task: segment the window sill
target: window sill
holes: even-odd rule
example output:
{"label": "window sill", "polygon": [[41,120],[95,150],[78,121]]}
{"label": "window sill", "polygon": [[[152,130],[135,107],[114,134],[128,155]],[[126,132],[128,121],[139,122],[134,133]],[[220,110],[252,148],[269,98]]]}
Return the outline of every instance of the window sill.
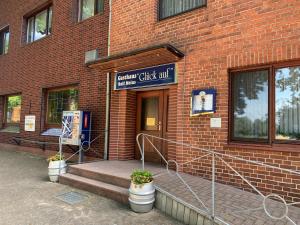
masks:
{"label": "window sill", "polygon": [[75,25],[79,25],[83,23],[94,19],[100,16],[103,16],[104,14],[104,12],[100,13],[99,13],[95,15],[90,17],[83,20],[78,20],[78,19],[77,17],[77,22],[76,20]]}
{"label": "window sill", "polygon": [[7,56],[8,54],[9,56],[9,51],[8,53],[2,54],[0,54],[0,58],[3,57]]}
{"label": "window sill", "polygon": [[20,128],[18,127],[7,127],[2,129],[1,128],[0,133],[12,133],[19,134],[20,132]]}
{"label": "window sill", "polygon": [[48,129],[41,133],[41,136],[46,136],[59,137],[61,134],[61,128],[52,128]]}
{"label": "window sill", "polygon": [[234,142],[230,142],[227,144],[223,146],[230,149],[232,148],[247,149],[254,150],[269,151],[288,152],[295,152],[299,153],[300,151],[300,144],[283,144],[275,143],[271,145],[267,144],[263,144],[247,143]]}
{"label": "window sill", "polygon": [[32,42],[24,42],[22,46],[20,47],[25,47],[30,46],[36,43],[38,43],[44,40],[46,40],[52,36],[52,34],[50,34],[46,36]]}

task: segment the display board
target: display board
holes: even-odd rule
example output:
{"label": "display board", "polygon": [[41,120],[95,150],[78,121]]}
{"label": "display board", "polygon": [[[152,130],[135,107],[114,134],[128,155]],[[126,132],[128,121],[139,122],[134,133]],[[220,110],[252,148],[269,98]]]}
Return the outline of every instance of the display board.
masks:
{"label": "display board", "polygon": [[211,114],[216,112],[216,90],[214,89],[206,89],[204,90],[194,90],[192,91],[191,102],[191,116],[201,115],[206,114]]}

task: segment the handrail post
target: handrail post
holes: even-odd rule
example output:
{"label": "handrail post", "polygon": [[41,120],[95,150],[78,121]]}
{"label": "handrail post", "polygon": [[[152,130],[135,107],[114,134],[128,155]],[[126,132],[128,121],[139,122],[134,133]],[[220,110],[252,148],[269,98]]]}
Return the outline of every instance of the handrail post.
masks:
{"label": "handrail post", "polygon": [[142,157],[141,155],[142,159],[142,170],[146,169],[144,167],[144,156],[145,152],[144,154],[145,150],[144,152],[145,142],[145,137],[146,136],[142,135],[143,136],[142,143]]}
{"label": "handrail post", "polygon": [[212,222],[211,224],[213,225],[214,224],[215,212],[215,154],[213,151],[212,158],[212,213],[211,211]]}
{"label": "handrail post", "polygon": [[60,157],[59,166],[59,175],[61,175],[61,167],[62,153],[62,136],[63,135],[59,136],[59,153]]}

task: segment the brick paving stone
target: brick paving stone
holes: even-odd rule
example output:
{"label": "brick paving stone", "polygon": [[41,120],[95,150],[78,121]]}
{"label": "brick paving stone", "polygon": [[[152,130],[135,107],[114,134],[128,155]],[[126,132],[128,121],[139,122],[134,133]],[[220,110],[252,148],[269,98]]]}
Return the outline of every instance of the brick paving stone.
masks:
{"label": "brick paving stone", "polygon": [[[287,218],[280,220],[273,220],[266,214],[263,208],[263,197],[257,194],[244,191],[228,185],[216,183],[215,185],[216,193],[215,210],[216,216],[228,223],[234,225],[293,225]],[[204,204],[205,206],[198,202],[194,196],[177,176],[174,172],[169,173],[163,173],[155,177],[155,185],[177,197],[185,202],[194,206],[202,210],[211,209],[212,201],[211,202],[212,190],[212,185],[211,181],[198,177],[183,173],[179,173],[187,184],[188,184]],[[272,200],[268,200],[267,203],[268,209],[273,216],[280,217],[284,212],[285,207],[282,203]],[[295,224],[300,225],[300,204],[299,207],[291,206],[288,207],[288,216],[293,220]]]}

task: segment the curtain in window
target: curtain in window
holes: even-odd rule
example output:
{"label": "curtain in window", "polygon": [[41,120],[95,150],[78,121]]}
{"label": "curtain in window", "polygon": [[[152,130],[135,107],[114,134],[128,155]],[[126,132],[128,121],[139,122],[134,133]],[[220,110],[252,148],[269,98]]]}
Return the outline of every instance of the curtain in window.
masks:
{"label": "curtain in window", "polygon": [[283,68],[276,70],[275,76],[276,91],[275,95],[275,99],[276,123],[276,140],[300,140],[300,66],[296,67]]}
{"label": "curtain in window", "polygon": [[206,4],[206,0],[161,0],[160,3],[160,17],[161,19],[164,18],[183,12],[187,11],[194,8],[202,6]]}
{"label": "curtain in window", "polygon": [[267,69],[262,71],[246,72],[240,72],[233,75],[233,83],[232,88],[234,117],[233,120],[233,138],[244,139],[268,139],[268,73]]}

